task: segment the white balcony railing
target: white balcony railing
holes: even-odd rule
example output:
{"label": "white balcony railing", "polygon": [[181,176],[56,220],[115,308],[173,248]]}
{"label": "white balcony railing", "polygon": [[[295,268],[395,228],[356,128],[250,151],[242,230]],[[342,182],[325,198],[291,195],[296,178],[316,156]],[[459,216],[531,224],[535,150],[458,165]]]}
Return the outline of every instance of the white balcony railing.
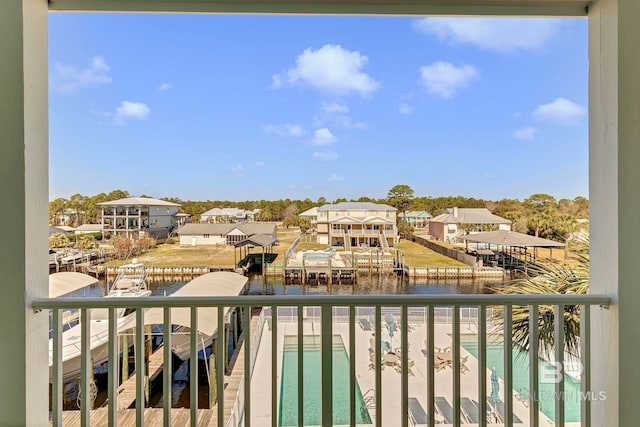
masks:
{"label": "white balcony railing", "polygon": [[[39,300],[33,303],[34,310],[52,310],[52,425],[63,425],[62,396],[62,326],[63,310],[79,308],[82,321],[81,336],[81,384],[88,384],[90,376],[89,321],[92,309],[108,309],[108,366],[117,366],[118,352],[116,308],[136,308],[135,363],[137,372],[144,372],[144,319],[147,309],[160,308],[163,313],[163,423],[168,426],[172,423],[171,344],[171,308],[189,308],[191,315],[190,358],[197,358],[199,340],[197,330],[198,308],[217,307],[217,331],[224,331],[224,307],[243,307],[243,324],[249,329],[251,308],[262,308],[258,326],[243,343],[244,374],[231,413],[225,415],[225,382],[223,369],[216,370],[217,402],[211,410],[218,426],[279,425],[280,393],[283,337],[311,335],[320,352],[320,362],[317,368],[321,372],[319,405],[320,419],[316,425],[332,426],[334,413],[332,393],[334,335],[342,336],[348,365],[347,421],[339,424],[358,425],[357,394],[358,381],[369,381],[372,390],[366,401],[375,403],[367,409],[373,424],[404,426],[442,422],[457,426],[467,423],[486,426],[501,418],[505,425],[512,425],[515,412],[524,426],[548,425],[540,411],[540,390],[538,316],[529,318],[530,337],[529,370],[526,396],[514,387],[512,307],[528,307],[529,312],[539,313],[539,307],[554,313],[555,361],[564,361],[564,307],[572,304],[580,307],[580,360],[583,367],[580,383],[581,397],[579,426],[591,426],[591,384],[590,311],[609,304],[609,297],[593,295],[418,295],[180,297],[110,298],[63,298]],[[505,326],[499,337],[504,354],[501,402],[488,400],[488,385],[491,381],[487,356],[487,350],[495,330],[492,320],[501,315]],[[108,369],[108,425],[117,425],[118,369]],[[190,372],[190,424],[196,426],[203,409],[198,410],[198,365],[193,363]],[[445,336],[450,344],[448,380],[439,373],[442,354],[435,346]],[[382,350],[386,340],[382,337],[394,328],[390,325],[391,313],[397,325],[393,364],[389,363],[390,354]],[[461,345],[461,336],[471,332],[478,347],[470,369],[466,366],[468,355]],[[297,420],[301,419],[304,407],[302,375],[297,375]],[[554,400],[556,426],[565,426],[564,399]],[[295,339],[297,365],[302,371],[306,343],[305,339]],[[270,381],[270,398],[256,399],[252,388]],[[215,340],[216,366],[224,366],[224,340]],[[269,419],[251,416],[251,407],[268,405]],[[144,425],[146,413],[144,405],[135,405],[136,425]],[[145,402],[145,381],[136,381],[136,402]],[[82,404],[80,418],[82,425],[89,425],[92,411]],[[448,395],[451,409],[449,413],[441,408],[443,389]],[[554,396],[564,396],[564,380],[554,384]],[[462,375],[473,376],[475,386],[462,388]],[[416,391],[412,369],[419,369],[421,383]],[[89,387],[81,387],[81,402],[89,402]],[[419,399],[425,408],[420,421],[414,405]],[[391,382],[387,381],[393,372],[383,372],[385,367],[399,372]],[[390,410],[392,399],[399,399],[398,410]],[[564,374],[564,364],[556,364],[559,374]],[[496,419],[481,416],[489,413],[495,413]],[[393,387],[398,387],[391,398],[388,390]],[[469,402],[473,402],[475,411],[469,411]],[[260,362],[261,369],[253,369]]]}

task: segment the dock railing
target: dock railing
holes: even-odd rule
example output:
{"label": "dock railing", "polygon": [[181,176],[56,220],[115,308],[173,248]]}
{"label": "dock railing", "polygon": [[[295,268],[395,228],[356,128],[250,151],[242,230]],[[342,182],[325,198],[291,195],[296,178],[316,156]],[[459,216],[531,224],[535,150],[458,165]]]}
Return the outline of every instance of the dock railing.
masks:
{"label": "dock railing", "polygon": [[[267,320],[271,335],[271,369],[266,375],[271,377],[271,417],[267,425],[278,426],[279,403],[278,388],[278,329],[281,324],[278,309],[291,306],[295,309],[298,336],[302,336],[308,316],[318,317],[320,329],[314,329],[321,341],[321,396],[320,400],[321,426],[332,426],[333,403],[332,394],[334,317],[342,321],[347,319],[348,331],[345,346],[350,356],[349,369],[349,424],[356,425],[356,359],[359,354],[367,355],[367,348],[356,348],[356,328],[364,328],[360,322],[364,317],[368,322],[368,337],[375,342],[375,349],[382,349],[382,333],[388,313],[393,312],[396,316],[399,354],[396,368],[400,374],[400,414],[394,425],[408,427],[410,423],[409,398],[409,374],[411,370],[408,353],[420,351],[407,345],[418,321],[427,343],[434,343],[434,332],[441,307],[446,308],[450,328],[452,425],[460,425],[464,412],[461,407],[461,374],[465,366],[460,357],[464,318],[474,318],[477,325],[478,362],[476,395],[478,414],[486,414],[488,409],[487,390],[490,378],[487,372],[487,347],[492,333],[487,312],[494,309],[501,314],[504,327],[501,333],[504,359],[502,415],[506,425],[512,425],[514,411],[513,362],[512,356],[514,332],[512,321],[514,307],[526,307],[530,313],[539,313],[528,320],[530,335],[528,360],[529,368],[529,416],[526,425],[539,426],[544,422],[538,404],[540,375],[538,361],[540,337],[538,333],[539,316],[554,315],[555,371],[562,379],[565,343],[564,306],[580,306],[579,338],[582,369],[580,410],[581,426],[591,426],[591,379],[590,312],[610,304],[610,297],[601,295],[374,295],[306,296],[166,297],[126,298],[64,298],[36,300],[33,304],[34,310],[52,310],[53,336],[51,347],[52,372],[51,421],[54,426],[63,426],[62,318],[64,309],[79,309],[81,314],[81,383],[88,384],[92,367],[90,360],[89,321],[92,309],[107,309],[109,332],[109,366],[117,366],[118,352],[116,308],[135,308],[137,312],[135,337],[136,343],[143,343],[144,333],[143,323],[145,309],[163,308],[164,340],[169,343],[171,332],[171,308],[189,308],[192,324],[197,321],[199,307],[244,307],[245,325],[249,324],[251,307],[269,308]],[[436,369],[433,344],[423,348],[426,377],[423,400],[429,425],[435,425],[436,403]],[[243,406],[236,410],[244,412],[237,426],[264,425],[251,417],[251,375],[245,375],[242,381]],[[117,425],[117,370],[108,369],[108,425]],[[226,426],[224,403],[224,371],[218,370],[215,377],[218,393],[214,410],[218,426]],[[190,376],[190,424],[198,425],[197,363],[194,364]],[[171,425],[171,375],[163,375],[164,389],[163,403],[164,425]],[[255,339],[246,341],[243,361],[246,373],[251,373],[259,340]],[[379,356],[372,362],[375,378],[375,401],[382,402],[382,361]],[[555,426],[565,426],[564,399],[555,399]],[[375,426],[382,426],[385,406],[377,404],[372,415]],[[223,366],[224,339],[216,341],[216,366]],[[144,425],[146,405],[135,405],[136,425]],[[90,425],[91,412],[87,404],[81,407],[81,425]],[[195,327],[190,334],[191,357],[196,357],[198,337]],[[143,368],[143,345],[136,345],[135,356],[137,370]],[[136,402],[144,402],[145,387],[142,381],[136,387]],[[555,396],[564,396],[564,381],[559,381],[554,384]],[[224,330],[223,310],[218,309],[217,330]],[[298,363],[302,364],[304,340],[298,340]],[[89,402],[89,386],[80,391],[82,402]],[[297,405],[299,418],[304,410],[304,400],[300,394]],[[487,426],[487,418],[480,415],[478,425]],[[298,376],[298,389],[302,391],[302,376]],[[165,359],[172,356],[167,350],[164,354]]]}

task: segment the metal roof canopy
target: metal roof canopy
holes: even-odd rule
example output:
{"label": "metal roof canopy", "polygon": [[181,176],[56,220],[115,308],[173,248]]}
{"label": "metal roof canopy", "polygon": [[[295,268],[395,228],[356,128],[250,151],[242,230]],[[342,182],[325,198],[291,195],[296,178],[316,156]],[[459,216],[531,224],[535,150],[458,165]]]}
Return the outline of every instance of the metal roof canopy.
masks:
{"label": "metal roof canopy", "polygon": [[[198,277],[192,280],[168,297],[186,297],[239,296],[246,285],[248,281],[248,277],[232,272],[211,272]],[[206,336],[214,336],[217,332],[217,317],[218,309],[213,307],[199,307],[197,313],[197,328],[199,332]],[[186,327],[191,327],[191,314],[189,308],[171,308],[171,323],[174,325],[180,325]],[[162,308],[153,308],[145,312],[144,324],[162,324],[164,320]],[[232,307],[225,307],[225,316]]]}
{"label": "metal roof canopy", "polygon": [[499,231],[479,233],[470,234],[462,237],[465,241],[470,242],[484,243],[504,246],[519,247],[564,247],[566,244],[529,235],[513,231],[499,230]]}
{"label": "metal roof canopy", "polygon": [[54,298],[96,283],[98,282],[98,279],[83,273],[71,272],[60,272],[49,275],[49,297]]}
{"label": "metal roof canopy", "polygon": [[234,247],[240,247],[250,245],[261,247],[265,247],[273,245],[277,240],[277,239],[270,235],[264,234],[257,234],[249,237],[242,241],[235,244],[234,243]]}

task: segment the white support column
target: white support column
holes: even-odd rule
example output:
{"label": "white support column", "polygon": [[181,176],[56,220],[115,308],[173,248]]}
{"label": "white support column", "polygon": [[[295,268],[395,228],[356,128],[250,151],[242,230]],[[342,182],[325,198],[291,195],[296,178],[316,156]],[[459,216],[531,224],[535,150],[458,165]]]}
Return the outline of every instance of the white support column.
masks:
{"label": "white support column", "polygon": [[606,392],[606,400],[593,402],[593,426],[621,426],[637,424],[636,392],[640,377],[637,361],[640,354],[640,330],[637,326],[637,305],[640,300],[640,272],[637,267],[638,245],[640,238],[640,59],[637,53],[637,44],[640,39],[640,3],[636,0],[597,0],[590,9],[589,14],[590,177],[591,251],[591,292],[611,295],[615,303],[607,310],[592,308],[592,380],[593,392]]}
{"label": "white support column", "polygon": [[48,296],[47,259],[48,173],[48,67],[47,63],[48,13],[46,0],[1,0],[0,5],[0,112],[0,195],[3,205],[0,221],[4,224],[2,248],[0,252],[0,271],[2,275],[2,297],[0,301],[0,323],[3,327],[2,352],[0,367],[0,405],[1,423],[7,425],[47,425],[48,379],[48,312],[34,313],[30,306],[33,299]]}

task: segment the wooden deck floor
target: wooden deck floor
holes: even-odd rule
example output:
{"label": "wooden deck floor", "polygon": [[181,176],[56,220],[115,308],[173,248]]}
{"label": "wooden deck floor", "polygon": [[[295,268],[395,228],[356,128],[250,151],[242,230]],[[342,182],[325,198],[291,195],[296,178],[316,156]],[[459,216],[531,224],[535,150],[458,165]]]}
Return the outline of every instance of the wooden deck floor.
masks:
{"label": "wooden deck floor", "polygon": [[[150,427],[163,426],[163,408],[146,408],[144,412],[144,425]],[[172,408],[172,426],[181,427],[190,425],[190,410],[183,408]],[[131,426],[136,425],[136,409],[119,409],[117,418],[119,426]],[[90,418],[90,422],[91,426],[108,426],[108,413],[107,408],[100,408],[91,411]],[[198,426],[205,426],[216,425],[216,411],[211,409],[198,409]],[[76,426],[81,426],[81,411],[63,411],[62,418],[63,425]]]}
{"label": "wooden deck floor", "polygon": [[[246,336],[243,332],[238,343],[239,349],[231,363],[231,373],[224,376],[224,413],[225,421],[229,420],[244,373],[244,352],[245,346],[241,344]],[[118,398],[118,425],[128,426],[136,424],[136,408],[128,409],[135,401],[136,394],[135,389],[135,373],[126,383],[120,386]],[[163,408],[146,408],[144,414],[145,426],[163,426]],[[217,405],[210,409],[198,409],[198,426],[217,425]],[[172,426],[185,426],[190,424],[190,410],[186,408],[172,408]],[[108,426],[108,417],[107,406],[90,411],[90,422],[91,426]],[[150,358],[150,373],[158,375],[162,368],[163,348],[159,347]],[[63,425],[77,426],[81,425],[81,411],[63,411],[62,416]],[[252,316],[248,336],[252,336],[257,327],[259,316]]]}

